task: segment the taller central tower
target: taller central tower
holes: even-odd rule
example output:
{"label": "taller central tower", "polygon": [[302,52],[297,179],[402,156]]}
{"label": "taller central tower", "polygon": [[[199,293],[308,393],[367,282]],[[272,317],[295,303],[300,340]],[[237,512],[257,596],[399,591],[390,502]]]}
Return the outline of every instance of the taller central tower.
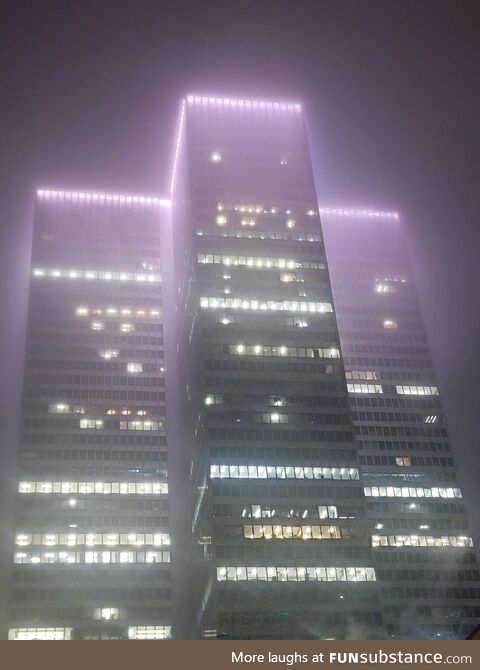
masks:
{"label": "taller central tower", "polygon": [[356,451],[353,441],[345,379],[309,153],[301,107],[297,104],[190,96],[183,102],[172,187],[180,387],[186,491],[191,491],[187,531],[195,588],[188,596],[196,603],[189,634],[202,637],[267,638],[384,637]]}

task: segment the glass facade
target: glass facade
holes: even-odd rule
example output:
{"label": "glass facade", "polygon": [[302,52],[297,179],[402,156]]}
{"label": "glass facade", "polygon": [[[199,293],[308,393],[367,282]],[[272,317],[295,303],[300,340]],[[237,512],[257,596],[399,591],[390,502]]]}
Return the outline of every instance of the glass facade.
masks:
{"label": "glass facade", "polygon": [[[39,189],[36,196],[10,599],[9,640],[142,639],[195,638],[226,639],[463,638],[480,617],[480,579],[438,388],[397,212],[318,207],[301,106],[290,103],[189,96],[182,102],[172,175],[171,198]],[[172,522],[168,501],[175,494]]]}
{"label": "glass facade", "polygon": [[368,214],[352,216],[342,210],[330,211],[322,219],[355,433],[362,484],[366,496],[375,570],[382,600],[382,611],[388,636],[402,638],[465,638],[475,626],[479,616],[480,578],[470,535],[453,453],[421,315],[401,224],[398,217],[380,218]]}
{"label": "glass facade", "polygon": [[9,639],[164,639],[170,637],[171,612],[170,547],[165,406],[162,295],[160,272],[162,206],[157,199],[126,199],[122,196],[39,191],[36,198],[32,260],[15,523],[15,544],[10,595]]}
{"label": "glass facade", "polygon": [[185,100],[182,113],[172,198],[173,238],[176,264],[178,331],[185,467],[191,494],[185,543],[193,579],[187,596],[193,611],[188,634],[197,637],[236,638],[284,638],[383,637],[384,631],[363,490],[359,477],[359,460],[354,440],[338,334],[303,117],[299,105],[192,98]]}

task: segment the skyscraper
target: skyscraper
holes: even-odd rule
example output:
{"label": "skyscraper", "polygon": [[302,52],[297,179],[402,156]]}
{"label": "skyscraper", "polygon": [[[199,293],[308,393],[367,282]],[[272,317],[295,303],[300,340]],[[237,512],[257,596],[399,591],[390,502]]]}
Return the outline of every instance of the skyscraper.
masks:
{"label": "skyscraper", "polygon": [[15,525],[15,551],[11,579],[9,639],[163,639],[169,637],[171,624],[170,549],[166,442],[161,273],[161,212],[163,203],[157,198],[91,193],[39,190],[36,198],[24,384]]}
{"label": "skyscraper", "polygon": [[[465,637],[479,617],[480,581],[454,460],[398,215],[394,212],[318,207],[302,110],[299,104],[190,95],[182,102],[171,180],[171,198],[39,189],[36,198],[15,523],[15,549],[11,579],[9,639],[166,639],[173,636],[207,638],[305,638]],[[171,544],[169,498],[172,480],[176,502],[175,535]]]}
{"label": "skyscraper", "polygon": [[172,216],[177,280],[178,330],[184,450],[188,453],[189,530],[193,583],[188,595],[193,616],[190,634],[202,637],[259,638],[380,637],[384,635],[364,496],[359,476],[359,462],[353,439],[347,392],[309,153],[301,108],[297,104],[189,96],[182,106],[172,193]]}
{"label": "skyscraper", "polygon": [[361,477],[371,526],[374,563],[382,600],[382,612],[388,635],[401,638],[415,637],[463,638],[474,628],[479,616],[479,575],[462,498],[462,494],[423,323],[400,220],[396,213],[323,208],[322,218],[343,356],[360,464]]}

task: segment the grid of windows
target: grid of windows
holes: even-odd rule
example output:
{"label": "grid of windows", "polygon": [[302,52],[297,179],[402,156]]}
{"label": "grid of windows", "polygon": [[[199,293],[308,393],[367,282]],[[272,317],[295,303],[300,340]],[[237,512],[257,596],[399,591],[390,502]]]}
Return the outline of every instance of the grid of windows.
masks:
{"label": "grid of windows", "polygon": [[200,306],[203,308],[218,308],[251,310],[280,312],[285,311],[316,313],[325,313],[332,312],[332,305],[328,302],[319,302],[287,300],[261,300],[246,298],[232,298],[200,297]]}
{"label": "grid of windows", "polygon": [[111,494],[132,495],[159,495],[168,493],[168,484],[163,482],[89,482],[59,481],[55,482],[49,481],[20,481],[18,485],[18,492],[24,494],[29,493],[52,494],[103,494],[107,495]]}
{"label": "grid of windows", "polygon": [[348,529],[337,526],[304,525],[300,526],[284,525],[243,525],[243,536],[248,539],[280,539],[325,540],[347,538],[349,537]]}
{"label": "grid of windows", "polygon": [[217,567],[217,581],[255,581],[286,582],[291,581],[296,582],[300,581],[327,582],[355,582],[376,581],[375,570],[369,567],[249,567],[239,566],[241,567]]}
{"label": "grid of windows", "polygon": [[[415,289],[400,220],[378,221],[367,217],[355,222],[333,215],[324,217],[324,231],[342,351],[347,368],[346,375],[360,465],[360,475],[367,504],[367,515],[375,534],[370,537],[381,593],[382,612],[387,633],[396,637],[463,637],[466,614],[462,606],[453,604],[462,598],[460,588],[477,586],[477,576],[449,573],[450,605],[444,608],[421,604],[412,611],[412,599],[428,598],[441,579],[436,568],[439,561],[476,564],[453,457]],[[416,580],[415,590],[398,585],[407,579]],[[422,570],[415,571],[405,569],[407,563],[421,563]]]}
{"label": "grid of windows", "polygon": [[155,283],[160,282],[161,278],[159,274],[145,273],[141,272],[139,273],[97,270],[85,270],[58,268],[37,268],[33,269],[32,274],[34,278],[67,278],[71,280],[90,280],[117,281],[126,282],[131,281]]}
{"label": "grid of windows", "polygon": [[13,628],[9,629],[8,638],[10,640],[67,640],[71,639],[72,628],[56,627],[27,627],[25,628]]}
{"label": "grid of windows", "polygon": [[271,346],[258,344],[252,345],[237,344],[228,346],[228,352],[230,355],[251,356],[276,357],[313,358],[340,358],[340,353],[338,348],[332,347],[317,348],[281,346]]}
{"label": "grid of windows", "polygon": [[79,564],[119,564],[142,563],[170,563],[170,551],[117,551],[103,550],[101,551],[86,551],[82,552],[66,551],[50,551],[46,552],[36,551],[16,552],[14,556],[14,563],[23,565],[32,564],[66,564],[70,565]]}
{"label": "grid of windows", "polygon": [[375,547],[460,547],[473,547],[473,542],[471,537],[463,536],[442,536],[438,537],[427,535],[372,535],[372,546]]}
{"label": "grid of windows", "polygon": [[[335,565],[371,562],[370,530],[362,520],[366,514],[351,423],[337,331],[308,148],[302,116],[283,117],[279,105],[278,114],[190,105],[187,100],[184,113],[187,120],[179,137],[177,169],[172,197],[175,260],[177,265],[176,304],[180,332],[178,345],[183,402],[192,412],[184,422],[181,441],[185,446],[185,470],[191,473],[189,484],[195,493],[189,520],[192,591],[201,591],[197,605],[188,604],[193,616],[185,636],[203,636],[208,629],[229,638],[238,635],[230,615],[230,605],[215,585],[209,586],[211,571],[227,560],[267,560],[287,568],[255,568],[231,568],[222,568],[218,579],[233,581],[301,581],[340,581],[358,579],[355,572],[305,568],[305,556],[329,559]],[[255,598],[254,605],[241,600],[243,589],[235,588],[236,615],[244,621],[241,636],[256,638],[261,634],[255,622],[261,619],[263,636],[277,638],[268,603]],[[322,619],[324,605],[317,598],[311,612],[299,615],[299,628],[304,636],[311,618]],[[327,523],[336,518],[349,518],[349,528]],[[263,519],[262,523],[233,524],[231,519]],[[289,610],[287,595],[280,596],[277,607]],[[347,604],[337,595],[339,607],[347,613]],[[212,153],[219,153],[221,160],[211,161]],[[373,628],[382,629],[379,615]],[[181,204],[189,201],[188,212]]]}
{"label": "grid of windows", "polygon": [[[35,205],[29,309],[15,529],[15,548],[12,559],[9,625],[12,639],[104,639],[106,620],[115,620],[114,638],[128,639],[130,628],[142,624],[137,637],[149,636],[156,639],[165,639],[172,623],[170,608],[170,543],[166,460],[164,351],[161,276],[160,207],[138,207],[139,197],[87,197],[45,196],[45,190]],[[165,595],[163,607],[153,607],[142,594],[159,586]],[[45,628],[27,628],[35,620]],[[39,575],[45,584],[36,589]],[[72,594],[72,585],[82,590]]]}
{"label": "grid of windows", "polygon": [[222,264],[228,266],[243,266],[248,268],[259,269],[325,269],[325,264],[312,261],[303,261],[274,257],[263,257],[243,256],[224,254],[225,255],[211,254],[198,254],[197,259],[199,264]]}
{"label": "grid of windows", "polygon": [[93,532],[75,533],[71,532],[69,533],[21,533],[16,535],[15,540],[15,544],[19,546],[37,545],[52,546],[62,545],[69,546],[74,546],[81,545],[90,546],[103,545],[107,546],[126,545],[139,546],[148,545],[161,546],[170,544],[170,535],[167,533],[147,533],[137,532],[123,533],[113,532],[103,533]]}
{"label": "grid of windows", "polygon": [[275,479],[280,480],[295,479],[300,480],[304,479],[317,480],[359,480],[359,473],[357,468],[306,466],[292,466],[272,465],[268,466],[260,465],[210,465],[210,475],[211,479],[220,478],[243,479]]}
{"label": "grid of windows", "polygon": [[434,487],[430,488],[420,487],[396,486],[368,486],[363,488],[365,496],[370,497],[390,497],[413,498],[462,498],[462,494],[460,488],[446,487]]}

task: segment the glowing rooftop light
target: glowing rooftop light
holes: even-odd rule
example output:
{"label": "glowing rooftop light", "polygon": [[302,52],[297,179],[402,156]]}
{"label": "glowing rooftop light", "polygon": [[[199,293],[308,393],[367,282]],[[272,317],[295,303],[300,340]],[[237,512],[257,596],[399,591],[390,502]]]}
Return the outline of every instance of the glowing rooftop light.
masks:
{"label": "glowing rooftop light", "polygon": [[187,96],[186,100],[189,105],[212,105],[230,108],[243,108],[261,110],[294,111],[300,111],[302,106],[298,103],[273,101],[269,101],[250,99],[228,98],[202,95],[194,95],[192,94]]}
{"label": "glowing rooftop light", "polygon": [[38,199],[58,202],[63,201],[78,203],[79,202],[86,202],[107,205],[115,204],[133,206],[137,205],[144,206],[155,206],[170,207],[170,200],[154,196],[101,193],[95,192],[85,192],[44,189],[40,188],[36,192]]}

